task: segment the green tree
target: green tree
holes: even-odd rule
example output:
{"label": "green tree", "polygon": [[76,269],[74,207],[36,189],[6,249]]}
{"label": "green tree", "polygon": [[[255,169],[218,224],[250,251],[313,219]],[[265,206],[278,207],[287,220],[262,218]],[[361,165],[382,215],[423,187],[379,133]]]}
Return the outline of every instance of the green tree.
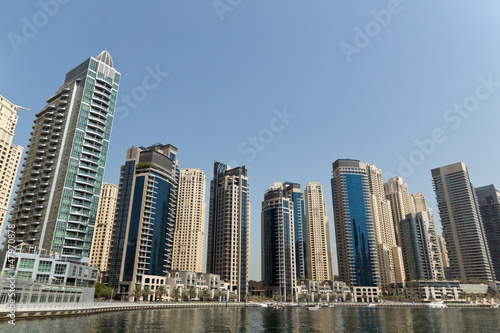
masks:
{"label": "green tree", "polygon": [[155,297],[156,295],[157,299],[161,301],[164,295],[165,296],[167,293],[167,291],[165,287],[164,286],[160,286],[155,292]]}
{"label": "green tree", "polygon": [[222,290],[218,289],[217,292],[217,301],[220,301],[221,299],[225,294]]}
{"label": "green tree", "polygon": [[278,301],[279,297],[279,295],[277,291],[274,291],[272,297],[272,298],[274,301]]}
{"label": "green tree", "polygon": [[351,293],[347,293],[345,297],[345,300],[350,302],[352,299],[352,294]]}
{"label": "green tree", "polygon": [[140,300],[141,295],[142,297],[142,289],[140,284],[137,284],[135,287],[135,288],[133,292],[134,297],[136,302],[139,302]]}
{"label": "green tree", "polygon": [[179,288],[174,288],[172,292],[172,297],[174,298],[175,302],[178,302],[180,297],[181,297],[180,290]]}
{"label": "green tree", "polygon": [[293,301],[293,296],[290,292],[288,295],[287,293],[286,301],[289,302]]}
{"label": "green tree", "polygon": [[142,291],[143,300],[145,301],[149,301],[149,296],[153,293],[150,288],[149,286],[145,286],[143,290]]}
{"label": "green tree", "polygon": [[208,289],[203,289],[201,295],[202,300],[205,301],[209,300],[211,296],[211,295]]}
{"label": "green tree", "polygon": [[192,287],[189,287],[187,292],[188,296],[188,299],[189,301],[196,297],[196,290],[194,286],[190,286]]}

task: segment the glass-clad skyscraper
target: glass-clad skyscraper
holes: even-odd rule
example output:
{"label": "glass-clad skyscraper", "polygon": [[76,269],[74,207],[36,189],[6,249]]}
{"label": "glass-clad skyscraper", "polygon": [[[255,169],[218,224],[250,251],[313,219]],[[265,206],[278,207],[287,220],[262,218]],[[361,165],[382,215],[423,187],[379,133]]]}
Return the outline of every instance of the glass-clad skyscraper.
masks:
{"label": "glass-clad skyscraper", "polygon": [[367,174],[367,164],[362,163],[358,160],[340,159],[333,163],[333,176],[331,182],[332,188],[336,239],[337,243],[337,252],[340,280],[351,286],[380,286],[380,282],[376,244],[376,237],[374,229],[374,221],[370,199],[369,182]]}
{"label": "glass-clad skyscraper", "polygon": [[303,280],[308,279],[308,265],[307,242],[306,226],[304,194],[300,189],[300,184],[288,182],[285,182],[283,185],[285,196],[291,200],[293,204],[293,214],[294,218],[293,220],[295,240],[295,255],[296,275],[299,280]]}
{"label": "glass-clad skyscraper", "polygon": [[118,292],[123,295],[130,295],[136,284],[142,284],[144,276],[159,276],[164,277],[166,272],[171,269],[176,213],[179,172],[177,161],[177,148],[171,145],[156,144],[149,147],[133,147],[128,150],[125,164],[122,168],[120,179],[117,210],[113,232],[114,236],[114,241],[111,248],[111,258],[109,270],[109,285],[118,288]]}
{"label": "glass-clad skyscraper", "polygon": [[207,273],[218,274],[220,278],[228,283],[231,292],[235,294],[237,300],[243,300],[246,296],[248,288],[249,268],[250,222],[249,186],[246,167],[231,168],[227,165],[216,161],[214,167],[213,180],[211,181],[208,238]]}
{"label": "glass-clad skyscraper", "polygon": [[47,101],[47,105],[36,115],[22,174],[11,216],[10,224],[15,225],[15,244],[37,249],[38,252],[60,254],[69,260],[87,262],[89,259],[102,182],[120,79],[120,73],[114,69],[111,57],[108,51],[104,51],[95,58],[91,57],[67,73],[64,83]]}
{"label": "glass-clad skyscraper", "polygon": [[269,297],[275,292],[280,296],[283,302],[286,298],[293,299],[296,285],[296,275],[295,254],[294,249],[295,245],[294,224],[294,204],[292,199],[288,198],[285,188],[287,187],[281,183],[275,183],[264,195],[264,200],[262,204],[261,223],[262,245],[261,253],[262,257],[262,280],[266,285]]}

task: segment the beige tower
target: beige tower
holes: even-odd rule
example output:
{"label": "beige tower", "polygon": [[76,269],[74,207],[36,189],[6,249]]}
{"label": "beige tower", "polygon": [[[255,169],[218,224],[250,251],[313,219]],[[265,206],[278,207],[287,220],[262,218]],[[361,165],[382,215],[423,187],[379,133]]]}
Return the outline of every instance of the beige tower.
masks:
{"label": "beige tower", "polygon": [[14,132],[18,118],[17,114],[18,106],[16,106],[0,95],[0,149],[2,153],[0,156],[0,231],[1,233],[6,216],[11,195],[23,150],[23,147],[14,145],[13,142]]}
{"label": "beige tower", "polygon": [[402,177],[395,177],[389,179],[387,183],[384,184],[384,188],[386,197],[391,203],[392,212],[397,244],[401,247],[400,229],[399,225],[401,221],[406,219],[406,215],[414,211],[406,183],[404,183]]}
{"label": "beige tower", "polygon": [[326,202],[323,193],[322,184],[310,181],[306,186],[304,193],[305,199],[306,214],[305,219],[306,223],[307,247],[307,252],[309,256],[308,261],[308,275],[310,280],[320,281],[333,280],[333,274],[332,259],[330,243],[330,236]]}
{"label": "beige tower", "polygon": [[386,199],[381,170],[374,165],[370,164],[366,164],[366,168],[369,182],[369,189],[371,196],[371,200],[379,261],[379,269],[381,282],[382,286],[388,286],[393,283],[399,283],[405,281],[404,265],[401,248],[397,244],[392,212],[392,207],[390,201]]}
{"label": "beige tower", "polygon": [[96,220],[89,266],[93,266],[98,267],[101,273],[106,271],[108,263],[110,247],[112,239],[112,233],[118,194],[118,186],[113,184],[103,183],[101,190],[101,192]]}
{"label": "beige tower", "polygon": [[203,261],[205,230],[206,202],[205,204],[206,176],[203,171],[196,169],[182,169],[180,172],[176,224],[173,249],[172,262],[172,270],[199,272],[203,272]]}

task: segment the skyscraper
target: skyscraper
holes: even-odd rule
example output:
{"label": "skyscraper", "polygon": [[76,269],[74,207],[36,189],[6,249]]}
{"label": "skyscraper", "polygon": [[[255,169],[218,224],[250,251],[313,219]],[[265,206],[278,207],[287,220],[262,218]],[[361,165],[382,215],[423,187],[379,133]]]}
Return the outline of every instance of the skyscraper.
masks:
{"label": "skyscraper", "polygon": [[308,275],[310,280],[320,281],[333,280],[333,267],[330,243],[330,234],[326,204],[321,183],[311,182],[306,185],[304,193],[306,212],[306,226],[308,262]]}
{"label": "skyscraper", "polygon": [[306,227],[305,211],[304,195],[300,189],[300,184],[295,183],[285,182],[283,185],[285,196],[292,200],[293,206],[295,245],[295,261],[297,278],[300,280],[308,279],[308,261]]}
{"label": "skyscraper", "polygon": [[18,118],[17,114],[18,106],[16,106],[0,95],[0,149],[2,153],[0,156],[0,234],[2,232],[8,209],[8,205],[10,200],[23,149],[23,147],[12,144],[14,133]]}
{"label": "skyscraper", "polygon": [[395,177],[389,179],[387,183],[384,184],[386,198],[390,201],[391,205],[392,213],[394,224],[394,230],[396,234],[396,240],[398,245],[401,246],[400,227],[400,221],[406,219],[406,216],[414,211],[411,200],[409,194],[407,184],[402,181],[404,180],[400,177]]}
{"label": "skyscraper", "polygon": [[446,247],[446,243],[443,236],[437,236],[437,242],[439,250],[440,257],[443,268],[443,273],[446,280],[448,280],[452,279],[451,274],[450,266],[449,263],[448,252]]}
{"label": "skyscraper", "polygon": [[36,115],[16,199],[12,210],[10,223],[15,224],[16,244],[23,243],[43,251],[61,254],[70,260],[88,263],[106,160],[120,78],[120,74],[113,67],[113,62],[108,51],[104,51],[95,58],[91,57],[67,73],[64,83],[47,101],[47,105]]}
{"label": "skyscraper", "polygon": [[96,220],[89,266],[93,266],[98,267],[102,275],[107,269],[110,249],[112,238],[113,227],[117,202],[118,192],[118,186],[103,182],[100,196],[100,200]]}
{"label": "skyscraper", "polygon": [[246,296],[248,288],[249,268],[250,222],[250,212],[249,189],[246,167],[231,168],[227,165],[216,161],[214,165],[213,179],[211,183],[208,238],[207,273],[218,274],[220,278],[228,283],[231,291],[235,293],[238,300],[243,300]]}
{"label": "skyscraper", "polygon": [[174,234],[175,229],[179,171],[177,160],[177,148],[171,145],[156,144],[149,147],[133,147],[127,150],[126,162],[121,171],[118,198],[118,204],[113,233],[115,238],[111,248],[111,258],[109,271],[109,285],[118,288],[118,293],[125,296],[131,294],[136,284],[145,284],[151,275],[165,277],[165,273],[171,269]]}
{"label": "skyscraper", "polygon": [[378,256],[380,279],[381,286],[388,286],[393,283],[405,282],[405,275],[402,251],[400,246],[397,246],[396,234],[394,225],[391,205],[390,201],[386,198],[384,186],[382,178],[382,172],[375,165],[367,164],[365,166],[367,172],[370,196],[370,200],[372,208]]}
{"label": "skyscraper", "polygon": [[206,205],[205,200],[206,176],[203,171],[196,169],[183,169],[180,171],[176,223],[172,259],[172,270],[188,271],[202,273],[203,271],[203,257],[204,251],[205,229]]}
{"label": "skyscraper", "polygon": [[262,256],[262,281],[266,283],[269,297],[275,292],[279,294],[283,302],[289,295],[293,296],[295,292],[296,282],[295,246],[294,223],[294,207],[293,200],[288,197],[285,188],[282,183],[275,183],[264,195],[264,200],[262,203],[261,224],[262,246],[261,254]]}
{"label": "skyscraper", "polygon": [[380,286],[380,281],[374,222],[372,207],[370,200],[370,187],[366,166],[358,160],[340,159],[333,163],[332,191],[335,222],[335,232],[337,244],[337,253],[340,279],[350,286]]}
{"label": "skyscraper", "polygon": [[452,277],[456,279],[467,280],[475,279],[491,281],[493,277],[491,263],[474,189],[470,181],[468,171],[464,163],[460,162],[432,170],[433,185],[443,228],[443,234],[447,247]]}
{"label": "skyscraper", "polygon": [[500,192],[492,185],[480,187],[475,189],[477,195],[481,216],[486,237],[496,278],[500,280]]}
{"label": "skyscraper", "polygon": [[[424,280],[437,279],[432,272],[431,261],[432,260],[429,251],[432,247],[428,244],[427,229],[427,224],[430,222],[424,222],[424,219],[428,219],[428,215],[423,212],[417,213],[410,213],[405,220],[400,221],[400,225],[402,248],[404,257],[406,278],[409,280]],[[442,274],[440,277],[443,278]]]}

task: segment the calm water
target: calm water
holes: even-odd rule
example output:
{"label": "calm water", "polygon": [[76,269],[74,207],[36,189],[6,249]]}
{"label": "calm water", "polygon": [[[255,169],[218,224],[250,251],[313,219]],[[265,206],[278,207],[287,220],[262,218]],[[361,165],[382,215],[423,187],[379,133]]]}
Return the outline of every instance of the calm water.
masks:
{"label": "calm water", "polygon": [[120,312],[52,319],[30,320],[18,320],[15,327],[4,322],[0,322],[0,332],[59,333],[73,333],[86,332],[90,333],[127,332],[295,332],[462,332],[500,332],[500,309],[468,309],[450,308],[446,309],[394,308],[324,308],[320,311],[308,311],[303,308],[287,308],[283,310],[268,308],[231,308],[143,310]]}

